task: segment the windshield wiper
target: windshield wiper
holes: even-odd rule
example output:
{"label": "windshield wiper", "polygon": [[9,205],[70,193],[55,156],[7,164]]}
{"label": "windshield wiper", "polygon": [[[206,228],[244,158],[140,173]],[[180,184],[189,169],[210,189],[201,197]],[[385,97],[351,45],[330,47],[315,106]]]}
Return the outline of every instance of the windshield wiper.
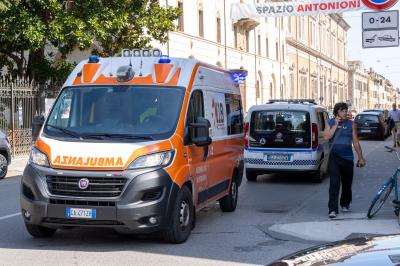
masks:
{"label": "windshield wiper", "polygon": [[120,134],[100,133],[98,134],[91,134],[83,135],[84,138],[104,139],[106,138],[125,139],[139,139],[150,140],[154,140],[154,138],[149,136],[136,135],[128,134]]}
{"label": "windshield wiper", "polygon": [[82,139],[82,137],[75,132],[64,128],[48,124],[47,123],[47,127],[50,127],[58,130],[70,136],[80,139]]}

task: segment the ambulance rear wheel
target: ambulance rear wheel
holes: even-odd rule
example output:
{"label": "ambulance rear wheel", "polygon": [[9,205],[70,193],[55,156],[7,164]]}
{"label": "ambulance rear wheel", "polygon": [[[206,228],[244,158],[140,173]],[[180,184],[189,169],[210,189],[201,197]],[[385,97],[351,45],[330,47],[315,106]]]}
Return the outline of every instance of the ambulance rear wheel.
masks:
{"label": "ambulance rear wheel", "polygon": [[172,215],[171,219],[172,219],[170,227],[164,232],[164,238],[166,242],[177,244],[185,242],[189,236],[193,227],[194,215],[194,208],[193,204],[192,195],[188,188],[184,185],[178,193],[175,204],[173,208]]}
{"label": "ambulance rear wheel", "polygon": [[56,229],[49,228],[37,225],[31,224],[25,222],[25,225],[27,230],[29,234],[36,238],[48,238],[53,236],[56,231]]}
{"label": "ambulance rear wheel", "polygon": [[250,171],[246,169],[246,176],[247,180],[251,182],[255,182],[257,179],[257,174],[254,172]]}
{"label": "ambulance rear wheel", "polygon": [[237,205],[238,197],[238,184],[236,175],[235,175],[232,180],[229,192],[230,193],[219,200],[220,208],[223,212],[231,212],[235,211]]}

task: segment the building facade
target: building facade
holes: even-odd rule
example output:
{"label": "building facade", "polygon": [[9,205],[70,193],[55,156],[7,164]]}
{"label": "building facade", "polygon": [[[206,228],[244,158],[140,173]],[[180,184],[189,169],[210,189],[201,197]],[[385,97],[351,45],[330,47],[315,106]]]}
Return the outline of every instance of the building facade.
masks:
{"label": "building facade", "polygon": [[347,98],[350,99],[351,104],[351,108],[353,111],[360,112],[366,109],[370,108],[368,102],[369,97],[369,93],[370,93],[368,89],[369,85],[369,75],[368,71],[364,67],[362,61],[348,61],[348,94]]}
{"label": "building facade", "polygon": [[[177,21],[177,30],[169,33],[169,42],[161,46],[162,51],[173,57],[195,58],[204,62],[230,69],[245,69],[249,72],[245,82],[241,87],[244,109],[248,110],[252,105],[264,103],[273,98],[288,98],[288,83],[289,59],[286,55],[287,49],[285,29],[287,28],[287,18],[243,19],[235,21],[230,18],[231,5],[233,1],[211,0],[188,1],[176,0],[168,0],[168,5],[178,7],[184,12]],[[166,1],[160,1],[160,5],[167,5]],[[160,46],[156,42],[153,46]]]}
{"label": "building facade", "polygon": [[289,81],[290,95],[296,98],[312,98],[322,105],[326,106],[331,111],[335,103],[341,101],[350,102],[348,96],[348,70],[346,61],[347,59],[347,31],[350,27],[346,22],[341,15],[336,14],[328,15],[296,17],[290,17],[287,38],[289,65]]}

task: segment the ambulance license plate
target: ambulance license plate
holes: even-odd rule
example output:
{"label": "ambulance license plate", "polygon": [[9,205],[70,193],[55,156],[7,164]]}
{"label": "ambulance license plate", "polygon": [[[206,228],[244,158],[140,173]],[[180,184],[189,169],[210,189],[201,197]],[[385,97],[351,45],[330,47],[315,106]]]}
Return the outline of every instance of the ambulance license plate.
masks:
{"label": "ambulance license plate", "polygon": [[66,210],[66,217],[69,218],[75,218],[92,219],[96,219],[96,209],[91,209],[75,208],[71,208],[67,207]]}
{"label": "ambulance license plate", "polygon": [[268,154],[264,156],[264,161],[290,161],[290,154]]}

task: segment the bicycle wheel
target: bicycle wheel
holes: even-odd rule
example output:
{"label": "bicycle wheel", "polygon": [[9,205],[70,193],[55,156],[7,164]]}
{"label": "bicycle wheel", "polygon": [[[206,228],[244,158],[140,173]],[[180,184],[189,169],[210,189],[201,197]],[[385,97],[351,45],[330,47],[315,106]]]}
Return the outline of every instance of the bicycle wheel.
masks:
{"label": "bicycle wheel", "polygon": [[390,180],[383,185],[374,198],[369,208],[367,215],[368,218],[372,218],[381,208],[389,196],[394,186],[394,183],[392,177]]}

